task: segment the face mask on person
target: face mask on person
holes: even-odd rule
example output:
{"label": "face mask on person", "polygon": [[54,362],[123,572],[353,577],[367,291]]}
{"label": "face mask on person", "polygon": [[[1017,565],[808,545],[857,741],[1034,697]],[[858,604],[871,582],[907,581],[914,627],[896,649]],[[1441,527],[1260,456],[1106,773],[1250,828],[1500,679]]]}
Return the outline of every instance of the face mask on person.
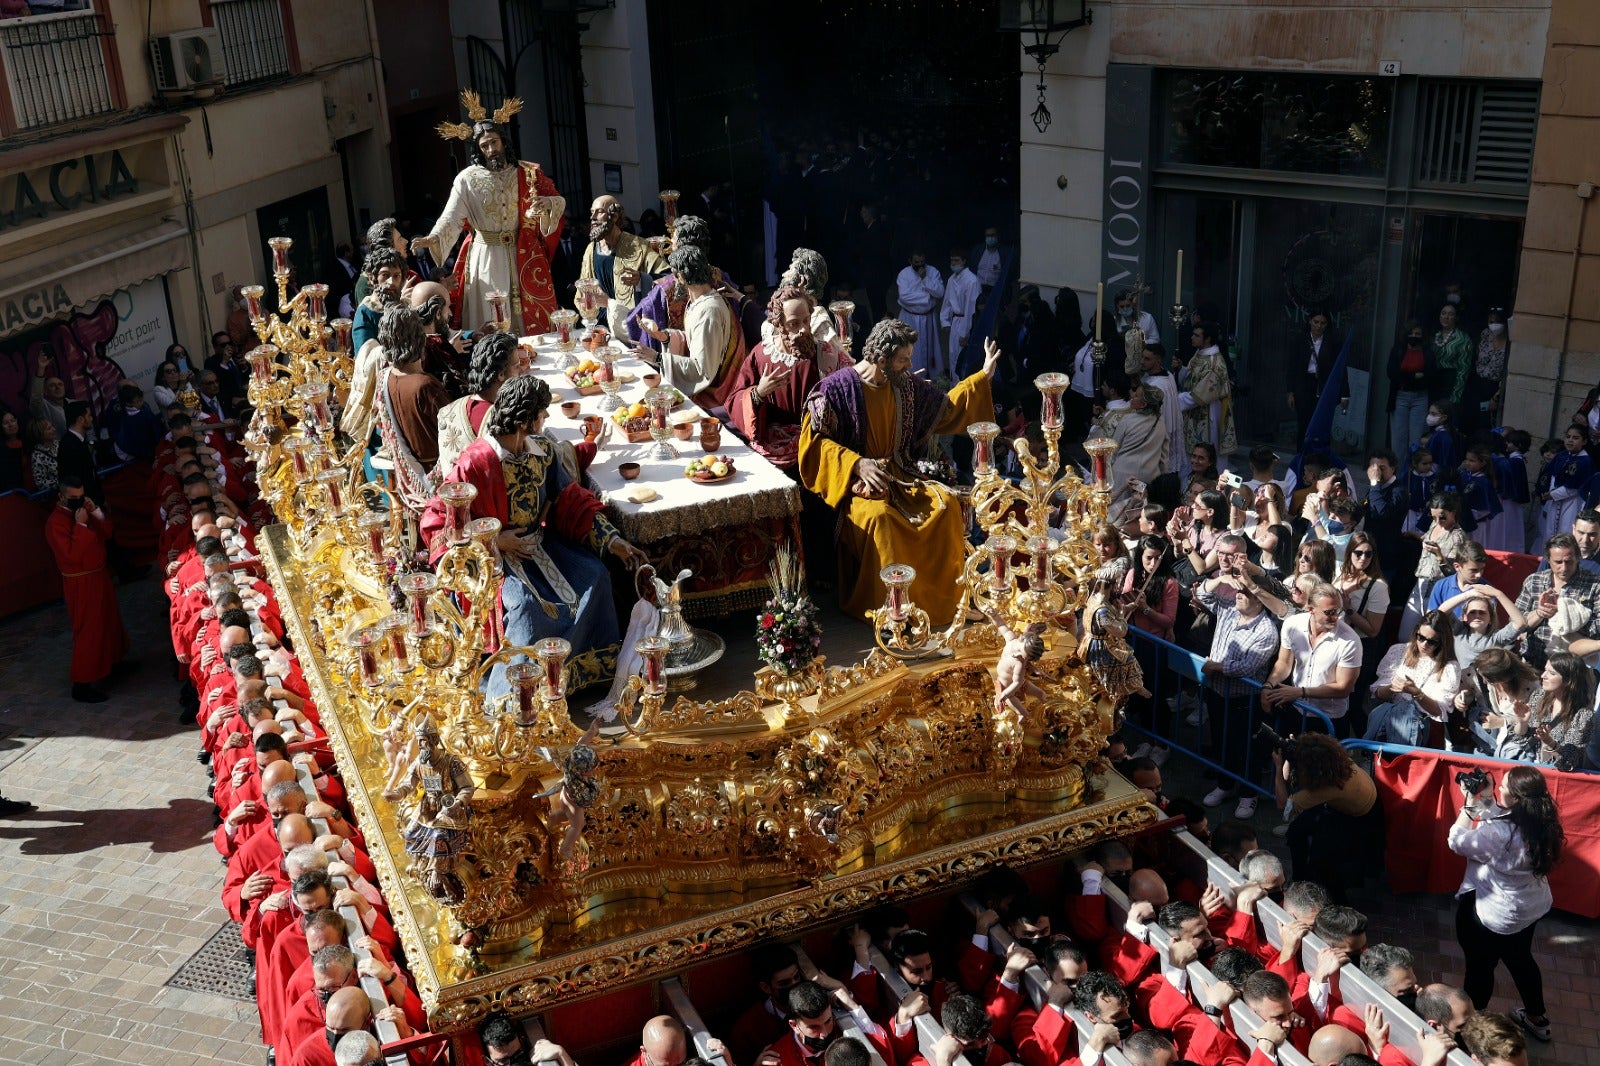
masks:
{"label": "face mask on person", "polygon": [[1016,937],[1015,942],[1022,947],[1037,956],[1041,956],[1052,940],[1050,936],[1034,936],[1032,937]]}
{"label": "face mask on person", "polygon": [[1133,313],[1131,306],[1126,308],[1118,308],[1117,313],[1121,318],[1131,318]]}
{"label": "face mask on person", "polygon": [[1131,881],[1131,870],[1124,871],[1109,871],[1104,875],[1105,879],[1109,880],[1126,894],[1129,888]]}
{"label": "face mask on person", "polygon": [[985,247],[989,249],[995,249],[998,245],[998,236],[986,236],[984,240]]}
{"label": "face mask on person", "polygon": [[801,1038],[803,1044],[809,1049],[815,1051],[822,1051],[828,1048],[838,1035],[840,1029],[836,1028],[829,1035],[821,1037],[803,1036]]}
{"label": "face mask on person", "polygon": [[1408,348],[1419,349],[1422,347],[1423,337],[1416,335],[1412,335],[1407,338]]}
{"label": "face mask on person", "polygon": [[65,505],[69,511],[75,512],[82,509],[86,504],[86,497],[78,497],[68,499],[64,501]]}
{"label": "face mask on person", "polygon": [[1345,530],[1345,526],[1342,522],[1335,518],[1330,518],[1325,522],[1325,527],[1330,536],[1338,536],[1343,534]]}
{"label": "face mask on person", "polygon": [[1453,305],[1459,305],[1461,301],[1461,297],[1459,293],[1448,293],[1446,296],[1446,301]]}
{"label": "face mask on person", "polygon": [[532,1066],[531,1051],[525,1048],[520,1050],[512,1056],[500,1059],[494,1066]]}
{"label": "face mask on person", "polygon": [[1130,1018],[1126,1018],[1113,1024],[1114,1025],[1122,1041],[1126,1041],[1132,1034],[1134,1030],[1134,1021]]}
{"label": "face mask on person", "polygon": [[1394,998],[1404,1007],[1409,1011],[1414,1013],[1418,996],[1418,991],[1415,987],[1396,994]]}
{"label": "face mask on person", "polygon": [[1444,421],[1443,417],[1439,415],[1430,414],[1425,417],[1425,424],[1430,427],[1437,427]]}
{"label": "face mask on person", "polygon": [[1505,332],[1506,328],[1505,323],[1495,322],[1489,324],[1488,328],[1491,333],[1497,336]]}

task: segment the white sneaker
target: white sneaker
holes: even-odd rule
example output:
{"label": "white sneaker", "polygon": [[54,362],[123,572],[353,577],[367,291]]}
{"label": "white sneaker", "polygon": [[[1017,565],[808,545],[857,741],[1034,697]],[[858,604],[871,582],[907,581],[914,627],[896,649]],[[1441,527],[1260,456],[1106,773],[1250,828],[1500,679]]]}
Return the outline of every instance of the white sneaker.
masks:
{"label": "white sneaker", "polygon": [[1246,797],[1239,800],[1234,811],[1234,818],[1242,820],[1250,819],[1255,815],[1258,801],[1255,797]]}
{"label": "white sneaker", "polygon": [[1165,764],[1171,753],[1170,748],[1165,746],[1153,746],[1148,754],[1152,762],[1159,767]]}
{"label": "white sneaker", "polygon": [[1185,721],[1191,726],[1199,727],[1207,723],[1208,719],[1205,707],[1203,705],[1186,715]]}
{"label": "white sneaker", "polygon": [[1202,802],[1204,807],[1213,808],[1221,806],[1225,801],[1235,795],[1234,791],[1219,785],[1208,792],[1203,798]]}
{"label": "white sneaker", "polygon": [[1148,757],[1152,749],[1152,745],[1148,742],[1142,743],[1129,754],[1129,759],[1136,759]]}
{"label": "white sneaker", "polygon": [[1272,832],[1275,836],[1284,837],[1287,835],[1288,827],[1288,823],[1281,823],[1274,826]]}

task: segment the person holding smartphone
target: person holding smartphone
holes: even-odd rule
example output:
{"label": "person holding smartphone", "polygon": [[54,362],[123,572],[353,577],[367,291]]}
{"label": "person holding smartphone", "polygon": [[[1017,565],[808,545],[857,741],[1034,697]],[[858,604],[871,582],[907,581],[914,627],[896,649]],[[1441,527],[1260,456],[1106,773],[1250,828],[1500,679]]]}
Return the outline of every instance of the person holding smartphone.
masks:
{"label": "person holding smartphone", "polygon": [[1465,959],[1465,990],[1479,1011],[1486,1008],[1493,994],[1496,969],[1503,961],[1523,1002],[1511,1015],[1529,1034],[1546,1043],[1552,1038],[1544,1001],[1542,974],[1531,948],[1537,923],[1551,909],[1553,899],[1547,876],[1562,855],[1565,834],[1542,772],[1534,767],[1515,767],[1504,774],[1497,790],[1471,791],[1475,781],[1461,781],[1466,799],[1446,839],[1451,850],[1469,860],[1457,897],[1456,933]]}

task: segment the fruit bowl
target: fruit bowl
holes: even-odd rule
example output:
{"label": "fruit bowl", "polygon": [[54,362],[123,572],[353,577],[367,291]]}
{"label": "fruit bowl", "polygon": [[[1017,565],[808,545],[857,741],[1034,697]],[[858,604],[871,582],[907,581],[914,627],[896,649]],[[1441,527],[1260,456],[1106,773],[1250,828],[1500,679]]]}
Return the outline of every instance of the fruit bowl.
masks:
{"label": "fruit bowl", "polygon": [[686,467],[685,475],[688,479],[703,484],[717,483],[731,478],[736,472],[733,460],[725,455],[717,455],[704,458],[691,460]]}
{"label": "fruit bowl", "polygon": [[603,391],[599,382],[603,373],[609,372],[602,363],[591,359],[584,359],[575,366],[565,371],[566,376],[580,396],[598,395]]}
{"label": "fruit bowl", "polygon": [[619,430],[625,433],[630,443],[643,443],[651,440],[650,429],[650,414],[648,406],[642,403],[635,403],[630,405],[626,405],[611,413],[610,417]]}

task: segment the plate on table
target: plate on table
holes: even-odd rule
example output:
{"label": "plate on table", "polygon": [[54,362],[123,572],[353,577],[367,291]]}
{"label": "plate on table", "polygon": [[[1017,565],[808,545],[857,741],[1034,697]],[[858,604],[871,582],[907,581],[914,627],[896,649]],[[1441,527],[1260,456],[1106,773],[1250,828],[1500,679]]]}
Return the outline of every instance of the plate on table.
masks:
{"label": "plate on table", "polygon": [[734,476],[737,472],[733,461],[727,457],[719,455],[714,457],[691,460],[685,469],[685,478],[700,484],[714,484],[728,480]]}

